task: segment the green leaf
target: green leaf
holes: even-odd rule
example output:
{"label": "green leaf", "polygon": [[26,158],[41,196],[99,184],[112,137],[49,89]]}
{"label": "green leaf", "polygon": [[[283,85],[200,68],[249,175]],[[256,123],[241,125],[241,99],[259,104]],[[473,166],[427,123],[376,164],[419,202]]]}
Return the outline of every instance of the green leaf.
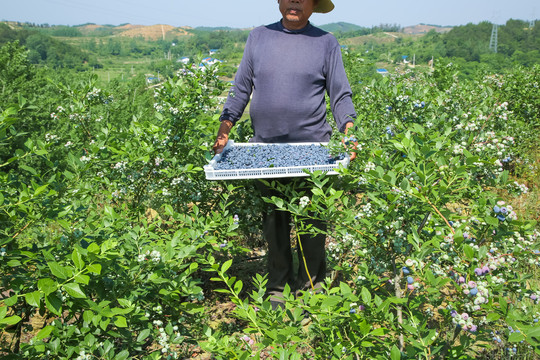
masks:
{"label": "green leaf", "polygon": [[25,298],[25,299],[28,304],[35,307],[39,307],[40,305],[41,292],[39,291],[35,291],[33,292],[24,294]]}
{"label": "green leaf", "polygon": [[107,318],[103,320],[99,323],[100,328],[104,331],[106,331],[107,328],[110,322],[110,320],[111,319]]}
{"label": "green leaf", "polygon": [[464,252],[468,259],[471,260],[474,258],[474,250],[470,245],[466,244],[463,247]]}
{"label": "green leaf", "polygon": [[125,317],[121,316],[117,316],[114,322],[114,324],[118,327],[123,328],[127,327],[127,321]]}
{"label": "green leaf", "polygon": [[85,336],[84,341],[86,346],[91,347],[96,343],[96,338],[90,333]]}
{"label": "green leaf", "polygon": [[65,268],[60,265],[56,262],[48,262],[48,266],[50,269],[52,274],[58,278],[62,279],[66,279],[67,277],[67,273]]}
{"label": "green leaf", "polygon": [[539,339],[540,339],[540,328],[539,326],[535,326],[537,327],[533,327],[531,330],[527,330],[526,333],[527,337],[532,338],[530,337],[535,337]]}
{"label": "green leaf", "polygon": [[425,273],[426,278],[427,282],[431,285],[435,285],[436,286],[438,282],[434,275],[432,271],[428,270]]}
{"label": "green leaf", "polygon": [[76,268],[80,270],[80,269],[84,268],[85,264],[79,251],[75,248],[72,253],[72,259],[74,264]]}
{"label": "green leaf", "polygon": [[277,208],[283,208],[284,203],[283,199],[276,197],[272,196],[274,197],[271,198],[273,203],[275,204]]}
{"label": "green leaf", "polygon": [[409,192],[410,190],[410,184],[408,179],[407,178],[403,178],[403,179],[400,186],[402,190],[406,191],[404,192]]}
{"label": "green leaf", "polygon": [[341,296],[329,296],[325,298],[321,304],[321,309],[326,310],[332,309],[336,307],[342,300]]}
{"label": "green leaf", "polygon": [[508,311],[508,304],[507,299],[501,296],[499,296],[498,302],[499,302],[502,312],[506,315]]}
{"label": "green leaf", "polygon": [[114,360],[126,360],[129,356],[129,354],[128,350],[123,350],[114,357]]}
{"label": "green leaf", "polygon": [[34,339],[37,340],[41,340],[47,338],[51,333],[54,329],[55,327],[51,325],[47,325],[38,332]]}
{"label": "green leaf", "polygon": [[49,184],[45,184],[45,185],[39,187],[35,190],[33,195],[34,197],[37,196],[42,193],[47,189],[48,185]]}
{"label": "green leaf", "polygon": [[99,275],[100,274],[102,269],[101,264],[90,264],[86,267],[89,272]]}
{"label": "green leaf", "polygon": [[374,329],[370,334],[370,335],[377,336],[381,336],[385,335],[386,332],[384,328],[376,328],[378,329]]}
{"label": "green leaf", "polygon": [[395,344],[392,348],[391,353],[391,360],[400,360],[401,358],[401,353],[399,349]]}
{"label": "green leaf", "polygon": [[363,287],[361,291],[361,297],[363,302],[365,306],[369,306],[371,302],[372,297],[371,294],[367,288]]}
{"label": "green leaf", "polygon": [[45,295],[49,295],[57,290],[57,283],[53,281],[54,280],[47,278],[43,278],[45,279],[40,279],[38,282],[38,289],[44,293]]}
{"label": "green leaf", "polygon": [[505,170],[500,176],[501,185],[506,185],[508,181],[509,175],[509,174],[508,170]]}
{"label": "green leaf", "polygon": [[88,246],[87,251],[91,253],[98,254],[100,253],[100,247],[96,243],[92,243]]}
{"label": "green leaf", "polygon": [[4,300],[4,304],[7,306],[13,306],[17,303],[18,299],[18,296],[16,295],[14,295]]}
{"label": "green leaf", "polygon": [[362,335],[366,336],[370,332],[371,328],[371,325],[369,324],[364,320],[359,325],[359,329]]}
{"label": "green leaf", "polygon": [[137,342],[141,342],[147,338],[150,334],[151,331],[149,329],[145,329],[141,331],[137,337]]}
{"label": "green leaf", "polygon": [[481,246],[479,249],[478,254],[478,258],[481,259],[482,259],[487,255],[488,251],[487,247],[485,246]]}
{"label": "green leaf", "polygon": [[71,229],[71,223],[63,219],[58,219],[57,218],[56,223],[61,226],[65,229]]}
{"label": "green leaf", "polygon": [[75,278],[74,278],[77,283],[88,285],[90,280],[90,277],[88,275],[84,275],[81,274],[77,275],[76,274]]}
{"label": "green leaf", "polygon": [[0,325],[14,325],[21,321],[21,317],[16,315],[13,316],[0,319]]}
{"label": "green leaf", "polygon": [[221,268],[221,272],[224,273],[231,267],[232,263],[232,259],[228,260],[224,263],[223,263]]}
{"label": "green leaf", "polygon": [[118,217],[118,216],[115,211],[113,207],[106,205],[104,207],[104,212],[106,216],[111,218],[113,219],[117,219]]}
{"label": "green leaf", "polygon": [[127,308],[125,307],[130,307],[132,306],[132,302],[126,299],[119,299],[117,300],[118,302],[121,306]]}
{"label": "green leaf", "polygon": [[93,311],[89,310],[83,312],[83,320],[87,323],[91,323],[94,316],[95,315]]}
{"label": "green leaf", "polygon": [[525,337],[522,333],[514,332],[512,333],[511,333],[508,339],[509,342],[514,343],[519,342],[525,339]]}
{"label": "green leaf", "polygon": [[22,265],[20,261],[15,259],[13,259],[7,262],[7,264],[8,266],[13,267],[21,266]]}
{"label": "green leaf", "polygon": [[340,282],[340,287],[341,293],[344,297],[348,297],[352,292],[352,290],[349,286],[349,285],[344,282]]}
{"label": "green leaf", "polygon": [[127,314],[133,311],[133,307],[124,308],[120,308],[116,307],[111,309],[112,314],[117,315],[123,314]]}
{"label": "green leaf", "polygon": [[45,303],[47,308],[53,313],[59,316],[61,316],[62,310],[62,302],[60,298],[58,297],[56,293],[51,293],[45,297]]}
{"label": "green leaf", "polygon": [[234,290],[238,295],[242,289],[243,285],[242,281],[240,280],[238,280],[234,285]]}
{"label": "green leaf", "polygon": [[496,227],[499,226],[499,220],[497,218],[489,216],[486,216],[485,219],[486,223],[488,224]]}
{"label": "green leaf", "polygon": [[81,291],[80,287],[78,283],[68,283],[63,285],[63,289],[71,296],[75,298],[86,298],[86,296],[82,290]]}
{"label": "green leaf", "polygon": [[19,167],[20,168],[29,172],[33,175],[37,175],[37,171],[33,168],[26,165],[20,164]]}

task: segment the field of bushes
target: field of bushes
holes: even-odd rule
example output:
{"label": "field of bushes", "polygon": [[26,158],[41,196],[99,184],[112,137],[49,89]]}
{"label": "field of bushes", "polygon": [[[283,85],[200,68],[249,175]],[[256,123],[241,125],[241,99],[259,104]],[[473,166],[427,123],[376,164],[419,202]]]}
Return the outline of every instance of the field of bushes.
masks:
{"label": "field of bushes", "polygon": [[[158,86],[149,88],[143,75],[99,86],[96,74],[54,71],[31,64],[24,49],[14,41],[0,47],[0,331],[0,354],[7,359],[477,359],[536,359],[540,357],[540,261],[539,190],[540,66],[518,67],[499,73],[479,70],[465,81],[454,63],[436,59],[433,71],[403,69],[385,77],[365,77],[367,66],[358,53],[344,51],[344,61],[354,95],[353,99],[358,115],[355,128],[346,138],[336,130],[328,148],[337,153],[358,141],[357,158],[336,177],[314,172],[304,179],[310,190],[301,192],[269,181],[283,196],[261,199],[252,180],[206,181],[203,167],[210,159],[224,91],[230,86],[220,76],[220,67],[181,68]],[[294,220],[293,244],[298,233],[315,231],[304,224],[312,216],[327,221],[328,281],[321,292],[286,293],[286,309],[273,311],[265,294],[265,249],[260,227],[262,210],[269,203],[291,213]],[[246,142],[252,133],[248,121],[242,121],[230,135],[237,142]]]}

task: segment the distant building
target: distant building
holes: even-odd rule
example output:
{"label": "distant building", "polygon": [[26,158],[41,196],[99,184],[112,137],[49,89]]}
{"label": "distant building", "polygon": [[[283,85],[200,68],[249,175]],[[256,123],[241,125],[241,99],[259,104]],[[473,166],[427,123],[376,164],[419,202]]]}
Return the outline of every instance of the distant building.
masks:
{"label": "distant building", "polygon": [[207,58],[202,59],[201,63],[203,64],[201,65],[213,65],[219,62],[223,62],[222,61],[214,58],[209,57],[205,57]]}
{"label": "distant building", "polygon": [[388,70],[381,68],[376,70],[378,74],[380,74],[384,76],[388,75],[389,74]]}
{"label": "distant building", "polygon": [[189,63],[190,59],[189,57],[183,57],[178,60],[176,61],[179,62],[180,62],[187,65]]}
{"label": "distant building", "polygon": [[213,55],[219,52],[219,49],[210,49],[209,51],[209,55]]}
{"label": "distant building", "polygon": [[[199,63],[198,68],[204,71],[207,67],[215,64],[219,62],[220,63],[224,61],[216,59],[209,57],[202,59],[200,65]],[[191,66],[194,68],[197,66],[194,64]]]}

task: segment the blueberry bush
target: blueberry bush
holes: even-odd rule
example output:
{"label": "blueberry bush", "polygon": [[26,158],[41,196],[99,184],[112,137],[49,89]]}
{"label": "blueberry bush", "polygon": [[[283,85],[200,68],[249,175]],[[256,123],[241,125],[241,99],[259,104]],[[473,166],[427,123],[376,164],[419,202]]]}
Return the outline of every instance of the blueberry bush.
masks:
{"label": "blueberry bush", "polygon": [[[328,150],[336,154],[354,146],[358,157],[335,177],[316,172],[303,180],[306,186],[291,188],[268,180],[283,196],[262,199],[256,195],[254,181],[206,181],[203,166],[209,161],[226,83],[220,80],[218,66],[201,69],[184,68],[154,88],[135,78],[127,85],[112,84],[106,89],[97,87],[95,76],[68,82],[52,76],[48,97],[15,96],[14,89],[0,106],[0,257],[0,330],[0,354],[12,359],[245,359],[250,358],[315,359],[532,359],[540,356],[540,310],[538,201],[525,201],[538,195],[539,67],[517,68],[506,74],[478,73],[474,81],[460,81],[455,65],[436,62],[435,71],[409,70],[378,78],[368,78],[357,54],[344,54],[359,118],[346,136],[335,131]],[[290,212],[294,221],[293,243],[298,233],[320,231],[306,225],[311,217],[326,221],[329,276],[319,291],[285,292],[285,307],[274,311],[265,295],[264,250],[257,256],[251,251],[261,246],[259,224],[265,203]],[[230,138],[241,139],[244,135],[235,129]]]}

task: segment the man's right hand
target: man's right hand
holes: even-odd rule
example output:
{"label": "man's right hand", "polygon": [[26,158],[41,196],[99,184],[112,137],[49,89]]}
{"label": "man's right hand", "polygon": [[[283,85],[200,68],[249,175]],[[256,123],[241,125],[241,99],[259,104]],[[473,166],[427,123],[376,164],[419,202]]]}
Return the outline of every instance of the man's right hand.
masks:
{"label": "man's right hand", "polygon": [[229,138],[229,134],[233,124],[231,121],[227,120],[222,120],[218,132],[215,143],[214,144],[212,148],[214,152],[214,154],[218,154],[222,152],[224,148],[227,144]]}

